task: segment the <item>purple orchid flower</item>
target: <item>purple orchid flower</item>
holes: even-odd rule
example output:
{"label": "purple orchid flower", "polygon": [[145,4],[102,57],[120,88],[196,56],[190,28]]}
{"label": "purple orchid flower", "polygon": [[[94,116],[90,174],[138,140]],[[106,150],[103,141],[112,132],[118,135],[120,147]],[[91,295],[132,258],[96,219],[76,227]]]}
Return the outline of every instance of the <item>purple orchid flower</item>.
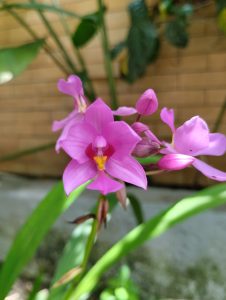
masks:
{"label": "purple orchid flower", "polygon": [[119,107],[117,110],[113,111],[114,115],[123,116],[128,116],[137,113],[140,115],[145,116],[153,114],[158,108],[158,100],[156,95],[153,89],[147,89],[140,97],[137,102],[135,108],[131,107],[123,106],[124,107]]}
{"label": "purple orchid flower", "polygon": [[133,184],[146,189],[147,185],[147,181],[145,173],[142,167],[131,155],[132,151],[141,138],[123,121],[114,121],[112,110],[100,99],[98,99],[88,107],[84,115],[84,120],[70,127],[67,134],[67,138],[62,141],[62,148],[72,159],[66,168],[63,175],[63,180],[66,193],[68,194],[82,184],[89,180],[93,180],[86,188],[93,190],[99,190],[103,195],[113,192],[115,192],[123,188],[123,184],[117,180],[121,180]]}
{"label": "purple orchid flower", "polygon": [[201,155],[222,156],[226,151],[226,135],[219,133],[210,133],[206,122],[198,116],[196,116],[185,122],[182,126],[175,128],[174,123],[174,111],[163,108],[160,115],[163,122],[167,124],[171,129],[173,136],[171,144],[163,142],[164,147],[160,152],[165,155],[158,163],[158,168],[165,170],[179,170],[191,165],[201,172],[201,173],[210,178],[219,181],[226,181],[226,172],[223,172],[210,166],[204,162],[196,158],[197,156]]}
{"label": "purple orchid flower", "polygon": [[78,76],[74,75],[70,75],[66,81],[64,79],[60,79],[58,82],[58,90],[64,94],[72,96],[74,100],[74,110],[65,118],[59,121],[54,121],[52,127],[52,131],[56,132],[54,131],[62,130],[62,132],[56,143],[56,151],[59,152],[62,142],[66,137],[67,134],[70,127],[79,122],[83,119],[88,103],[84,95],[84,92],[82,82]]}

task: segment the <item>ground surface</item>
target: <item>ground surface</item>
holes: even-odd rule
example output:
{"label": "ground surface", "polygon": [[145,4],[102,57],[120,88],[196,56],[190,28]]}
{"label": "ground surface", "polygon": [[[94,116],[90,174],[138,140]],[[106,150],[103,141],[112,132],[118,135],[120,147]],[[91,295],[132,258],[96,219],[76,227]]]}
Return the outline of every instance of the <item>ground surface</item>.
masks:
{"label": "ground surface", "polygon": [[[137,251],[133,252],[127,259],[132,269],[133,277],[142,290],[142,299],[149,300],[170,299],[219,300],[226,300],[226,210],[224,207],[220,209],[209,211],[193,218],[177,226],[159,238],[147,244]],[[0,178],[0,235],[1,239],[0,250],[0,257],[3,261],[5,255],[16,232],[26,218],[55,182],[50,180],[34,180],[2,174]],[[39,252],[39,255],[25,271],[24,278],[32,278],[35,274],[40,263],[47,264],[53,262],[61,251],[63,246],[63,242],[72,229],[65,221],[70,220],[84,213],[88,212],[95,202],[95,193],[86,191],[79,200],[56,224],[51,235],[51,241],[47,239]],[[161,211],[184,196],[192,193],[192,191],[157,188],[152,187],[147,192],[130,188],[141,200],[146,219]],[[118,207],[115,211],[107,229],[101,232],[95,251],[93,259],[97,256],[135,226],[135,221],[131,209],[125,211]],[[10,300],[24,299],[20,294],[21,286],[19,281],[16,288],[16,294]]]}

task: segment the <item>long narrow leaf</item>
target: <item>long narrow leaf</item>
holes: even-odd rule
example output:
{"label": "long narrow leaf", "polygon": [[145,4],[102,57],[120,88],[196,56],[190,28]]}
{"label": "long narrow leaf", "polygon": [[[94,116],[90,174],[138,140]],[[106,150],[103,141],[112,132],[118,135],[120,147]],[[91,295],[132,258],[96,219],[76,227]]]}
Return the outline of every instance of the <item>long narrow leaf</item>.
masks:
{"label": "long narrow leaf", "polygon": [[3,300],[10,290],[13,284],[25,265],[27,264],[34,254],[39,245],[50,228],[56,220],[77,198],[85,188],[86,184],[82,185],[77,189],[67,198],[64,191],[62,183],[58,183],[47,195],[34,211],[19,231],[11,247],[0,272],[0,299]]}
{"label": "long narrow leaf", "polygon": [[105,254],[91,269],[79,284],[69,299],[70,300],[78,300],[83,295],[88,295],[95,287],[101,277],[109,268],[132,250],[138,247],[148,240],[151,240],[160,235],[178,223],[192,216],[208,209],[213,208],[226,202],[226,184],[220,184],[199,192],[192,196],[187,197],[173,205],[173,206],[159,214],[145,223],[140,225],[129,233],[109,250]]}
{"label": "long narrow leaf", "polygon": [[[76,273],[76,267],[80,266],[83,260],[85,252],[85,248],[88,238],[90,234],[92,225],[92,221],[87,221],[82,224],[77,225],[72,233],[71,237],[67,243],[64,249],[61,257],[58,262],[58,263],[54,277],[52,281],[52,285],[56,283],[60,278],[70,270],[74,269]],[[49,295],[48,300],[62,300],[66,290],[69,285],[68,284],[65,286],[60,286],[56,288],[52,288]],[[118,202],[114,194],[107,195],[109,202],[109,211],[108,218],[116,206]],[[91,211],[95,212],[96,207]]]}

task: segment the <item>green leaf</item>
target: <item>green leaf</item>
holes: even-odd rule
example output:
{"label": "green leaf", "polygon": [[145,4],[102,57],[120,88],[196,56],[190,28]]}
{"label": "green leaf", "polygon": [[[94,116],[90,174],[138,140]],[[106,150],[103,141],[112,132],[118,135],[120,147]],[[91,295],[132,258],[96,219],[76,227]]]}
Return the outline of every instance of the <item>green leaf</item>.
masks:
{"label": "green leaf", "polygon": [[131,251],[140,246],[148,240],[151,240],[159,236],[175,225],[191,217],[208,209],[213,208],[226,202],[226,184],[220,184],[201,191],[178,202],[168,209],[157,215],[145,223],[140,225],[127,234],[126,236],[117,243],[108,251],[104,255],[90,270],[83,278],[78,285],[71,296],[68,300],[78,300],[84,294],[88,295],[95,288],[101,277],[108,269]]}
{"label": "green leaf", "polygon": [[183,48],[187,46],[189,39],[187,31],[187,26],[183,19],[177,19],[170,22],[166,25],[165,32],[165,36],[168,41],[173,45],[180,48]]}
{"label": "green leaf", "polygon": [[0,84],[6,83],[7,82],[11,80],[25,70],[30,63],[32,62],[37,55],[44,43],[44,42],[43,38],[39,40],[35,40],[37,41],[31,43],[25,44],[21,46],[10,48],[4,48],[0,49]]}
{"label": "green leaf", "polygon": [[91,14],[84,17],[77,27],[72,37],[72,40],[75,46],[79,48],[82,47],[92,39],[97,32],[100,24],[99,13],[97,12],[98,13]]}
{"label": "green leaf", "polygon": [[128,197],[130,201],[131,206],[135,217],[138,225],[143,223],[144,221],[143,213],[141,205],[140,206],[140,202],[139,200],[136,196],[131,193],[130,194],[129,192]]}
{"label": "green leaf", "polygon": [[161,158],[163,156],[159,155],[153,155],[148,157],[142,158],[137,158],[136,156],[136,160],[142,164],[144,165],[147,164],[154,164],[158,163],[158,162]]}
{"label": "green leaf", "polygon": [[225,35],[226,33],[226,8],[225,8],[221,10],[217,17],[217,20],[218,26],[222,32],[224,32]]}
{"label": "green leaf", "polygon": [[226,7],[226,0],[216,0],[215,3],[216,3],[217,13],[219,14],[221,11],[222,10]]}
{"label": "green leaf", "polygon": [[39,245],[49,230],[56,220],[77,198],[84,190],[87,184],[85,184],[73,191],[68,198],[65,195],[62,183],[57,183],[53,188],[41,202],[24,224],[16,236],[5,260],[0,272],[0,299],[3,300],[10,290],[13,284],[25,265],[30,261]]}
{"label": "green leaf", "polygon": [[125,49],[126,45],[126,43],[127,42],[123,41],[119,43],[115,46],[115,47],[111,49],[110,56],[111,54],[111,59],[113,60],[120,54],[123,49]]}
{"label": "green leaf", "polygon": [[149,19],[148,15],[148,11],[144,1],[135,1],[130,7],[130,15],[132,22],[131,28],[130,28],[127,39],[128,55],[128,72],[124,77],[131,83],[144,74],[145,71],[148,64],[152,62],[157,58],[159,47],[159,41],[158,32],[154,24]]}
{"label": "green leaf", "polygon": [[[85,251],[85,247],[87,243],[91,230],[93,221],[89,220],[79,225],[77,225],[73,231],[71,236],[66,245],[64,249],[61,257],[58,262],[56,270],[52,282],[52,286],[67,273],[71,270],[77,267],[81,266],[84,257]],[[57,288],[51,288],[50,293],[48,300],[59,300],[63,299],[63,296],[66,290],[67,290],[68,284],[65,286],[60,286]],[[107,196],[109,203],[109,216],[112,212],[116,206],[118,202],[116,198],[115,194],[110,194]],[[96,207],[91,210],[95,213]]]}

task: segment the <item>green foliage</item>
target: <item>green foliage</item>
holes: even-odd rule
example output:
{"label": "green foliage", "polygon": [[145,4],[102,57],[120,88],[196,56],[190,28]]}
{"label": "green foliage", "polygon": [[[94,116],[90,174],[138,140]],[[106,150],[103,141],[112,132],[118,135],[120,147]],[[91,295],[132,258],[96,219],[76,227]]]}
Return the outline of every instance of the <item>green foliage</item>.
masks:
{"label": "green foliage", "polygon": [[68,198],[66,198],[62,183],[57,183],[53,188],[41,202],[30,216],[17,234],[0,271],[0,299],[3,300],[10,290],[14,282],[21,272],[23,268],[30,260],[43,239],[50,228],[56,220],[77,198],[81,194],[87,185],[85,184],[76,189]]}
{"label": "green foliage", "polygon": [[127,42],[123,41],[119,43],[115,46],[115,47],[111,49],[111,54],[110,52],[111,56],[112,61],[113,60],[120,54],[123,49],[125,49],[126,45],[126,43]]}
{"label": "green foliage", "polygon": [[142,158],[136,158],[136,160],[142,164],[155,164],[160,160],[162,156],[160,155],[153,155],[148,157]]}
{"label": "green foliage", "polygon": [[72,40],[75,46],[79,48],[82,47],[90,41],[94,36],[97,32],[100,25],[100,21],[99,12],[98,12],[91,14],[84,17],[83,18],[76,29],[72,37]]}
{"label": "green foliage", "polygon": [[144,218],[141,204],[139,200],[134,194],[130,193],[129,192],[128,196],[133,212],[138,225],[143,223],[144,222]]}
{"label": "green foliage", "polygon": [[128,57],[128,68],[127,73],[124,74],[125,78],[130,82],[134,81],[139,77],[145,73],[146,67],[150,62],[154,61],[157,56],[159,48],[159,40],[157,31],[155,26],[153,22],[149,19],[148,15],[148,11],[144,1],[139,0],[134,2],[130,4],[129,9],[131,20],[131,27],[129,31],[127,39]]}
{"label": "green foliage", "polygon": [[120,269],[118,275],[114,278],[110,279],[107,285],[108,287],[102,292],[100,296],[100,300],[139,300],[138,291],[138,289],[134,282],[132,281],[131,276],[131,272],[128,266],[127,265],[123,265]]}
{"label": "green foliage", "polygon": [[25,70],[27,67],[33,60],[37,55],[44,43],[44,39],[40,39],[33,42],[16,47],[10,48],[4,48],[0,49],[0,84],[6,83]]}
{"label": "green foliage", "polygon": [[220,11],[217,18],[217,22],[220,29],[220,30],[226,34],[226,7]]}
{"label": "green foliage", "polygon": [[145,223],[138,226],[130,232],[109,250],[104,255],[91,269],[82,279],[68,300],[78,300],[82,295],[90,293],[96,286],[102,275],[114,264],[127,254],[141,245],[148,240],[151,240],[159,236],[175,225],[191,217],[208,209],[213,208],[226,202],[226,184],[220,184],[203,190],[178,202],[168,209],[157,215]]}
{"label": "green foliage", "polygon": [[167,24],[165,30],[165,36],[168,41],[173,45],[180,48],[183,48],[187,46],[189,38],[187,31],[187,26],[184,20],[179,18],[177,19],[172,21]]}

